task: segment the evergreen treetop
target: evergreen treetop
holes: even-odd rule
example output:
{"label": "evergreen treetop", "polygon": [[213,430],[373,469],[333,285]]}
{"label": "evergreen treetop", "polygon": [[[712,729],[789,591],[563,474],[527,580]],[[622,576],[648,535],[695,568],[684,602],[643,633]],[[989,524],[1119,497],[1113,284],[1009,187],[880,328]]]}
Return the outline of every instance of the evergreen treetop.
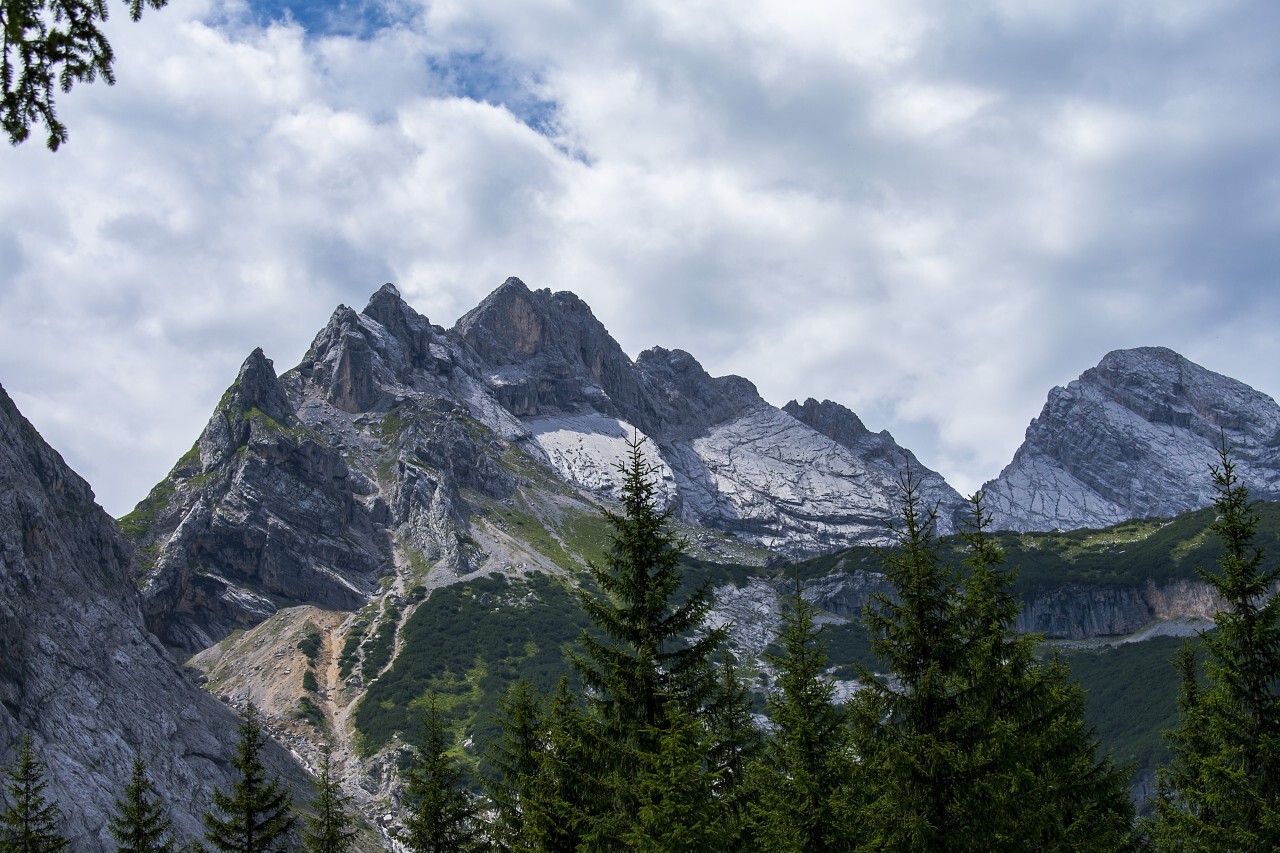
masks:
{"label": "evergreen treetop", "polygon": [[319,777],[316,781],[316,794],[311,803],[312,814],[307,817],[303,840],[304,849],[310,853],[345,853],[354,849],[358,831],[355,818],[351,811],[352,798],[344,793],[339,779],[333,775],[332,744],[326,741],[321,750],[319,768]]}
{"label": "evergreen treetop", "polygon": [[405,793],[411,809],[401,840],[414,853],[462,853],[476,848],[479,835],[475,811],[463,783],[463,774],[447,751],[450,746],[436,695],[430,693],[423,721],[422,743],[414,747],[412,763],[406,774]]}
{"label": "evergreen treetop", "polygon": [[1214,617],[1215,630],[1199,637],[1206,654],[1204,684],[1200,683],[1194,648],[1186,645],[1175,661],[1181,680],[1179,727],[1166,735],[1174,754],[1168,766],[1158,771],[1157,819],[1150,829],[1158,848],[1172,850],[1280,850],[1280,598],[1273,593],[1280,576],[1280,565],[1266,567],[1262,551],[1253,544],[1258,517],[1249,501],[1249,491],[1239,477],[1224,438],[1219,450],[1220,465],[1211,468],[1218,516],[1212,528],[1225,546],[1216,570],[1199,569],[1201,575],[1226,604]]}
{"label": "evergreen treetop", "polygon": [[234,783],[230,794],[220,789],[214,791],[214,804],[221,816],[212,812],[204,814],[207,840],[221,853],[273,853],[287,849],[296,819],[293,814],[290,795],[278,779],[269,779],[262,758],[262,753],[267,741],[260,722],[258,709],[251,702],[239,730],[240,738],[232,764],[241,777]]}
{"label": "evergreen treetop", "polygon": [[23,734],[15,761],[7,773],[6,793],[7,807],[0,817],[0,853],[55,853],[69,849],[68,841],[58,833],[58,825],[61,821],[61,813],[56,804],[47,800],[44,793],[47,786],[45,775],[47,768],[34,748],[31,733]]}
{"label": "evergreen treetop", "polygon": [[170,853],[174,848],[171,836],[172,825],[146,771],[146,766],[141,757],[135,757],[129,784],[125,788],[123,798],[116,801],[116,815],[111,818],[108,825],[110,833],[117,843],[120,853]]}

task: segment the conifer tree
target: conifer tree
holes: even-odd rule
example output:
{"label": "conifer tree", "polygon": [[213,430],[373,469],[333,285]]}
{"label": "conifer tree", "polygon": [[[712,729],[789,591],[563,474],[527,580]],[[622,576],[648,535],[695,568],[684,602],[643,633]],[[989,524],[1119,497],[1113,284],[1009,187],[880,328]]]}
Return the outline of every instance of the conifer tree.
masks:
{"label": "conifer tree", "polygon": [[[725,645],[725,628],[706,630],[702,623],[711,605],[710,589],[706,583],[681,602],[674,601],[681,583],[681,544],[668,530],[669,513],[658,508],[656,468],[643,454],[643,438],[628,441],[628,458],[622,466],[622,512],[605,511],[611,529],[611,549],[603,565],[590,564],[589,571],[601,594],[582,593],[582,607],[604,636],[598,638],[584,631],[580,639],[582,652],[570,658],[586,689],[588,711],[582,735],[589,763],[589,811],[584,842],[597,849],[619,849],[624,837],[636,830],[642,804],[633,781],[663,749],[668,727],[690,721],[704,729],[720,688],[712,658]],[[716,747],[707,736],[685,741],[680,754],[697,765],[698,772],[710,772]]]}
{"label": "conifer tree", "polygon": [[752,808],[752,832],[759,849],[808,853],[849,850],[856,836],[852,819],[854,763],[849,747],[849,733],[845,711],[834,703],[834,685],[826,675],[828,658],[812,604],[803,598],[798,578],[778,635],[784,654],[770,659],[777,673],[777,689],[769,698],[769,715],[773,726],[760,761],[752,766],[753,786],[759,794]]}
{"label": "conifer tree", "polygon": [[321,751],[319,768],[320,774],[316,782],[316,795],[311,804],[313,814],[307,817],[304,835],[304,849],[310,853],[345,853],[354,849],[358,831],[355,818],[351,812],[351,797],[345,794],[338,779],[333,776],[332,745],[326,741]]}
{"label": "conifer tree", "polygon": [[240,739],[232,763],[240,777],[234,784],[230,793],[219,790],[214,791],[214,804],[221,816],[211,812],[204,815],[206,838],[216,850],[225,853],[273,853],[287,848],[296,819],[292,813],[289,793],[278,779],[269,779],[261,757],[266,740],[256,707],[250,703],[239,731]]}
{"label": "conifer tree", "polygon": [[942,560],[935,537],[936,513],[924,506],[913,474],[909,470],[902,483],[901,526],[893,529],[898,546],[882,553],[885,576],[896,595],[876,594],[866,608],[865,618],[876,657],[892,672],[889,680],[882,680],[864,668],[861,674],[863,686],[850,705],[861,775],[876,783],[868,788],[862,818],[872,847],[897,850],[941,850],[954,835],[949,806],[959,783],[952,747],[958,737],[956,679],[961,669],[963,648],[956,604],[960,589],[959,574]]}
{"label": "conifer tree", "polygon": [[989,521],[979,493],[970,499],[973,515],[960,536],[968,547],[958,609],[965,653],[958,683],[960,723],[956,731],[967,734],[957,743],[955,763],[962,779],[953,808],[955,835],[951,850],[1075,850],[1083,848],[1121,850],[1134,845],[1134,813],[1124,776],[1107,757],[1099,758],[1099,743],[1084,721],[1084,693],[1059,657],[1042,662],[1038,648],[1043,639],[1039,634],[1019,634],[1015,629],[1020,607],[1012,588],[1016,573],[1001,569],[1005,555],[986,531]]}
{"label": "conifer tree", "polygon": [[594,776],[590,769],[584,739],[586,727],[578,701],[570,690],[568,678],[562,678],[550,701],[543,723],[544,748],[539,754],[539,764],[535,781],[525,792],[530,800],[523,812],[522,836],[527,849],[552,853],[570,853],[584,847],[592,803],[595,799]]}
{"label": "conifer tree", "polygon": [[1151,831],[1158,848],[1170,850],[1280,850],[1280,598],[1272,593],[1280,577],[1280,566],[1265,567],[1263,552],[1253,544],[1258,517],[1250,503],[1248,490],[1237,473],[1224,438],[1219,451],[1220,467],[1211,468],[1218,518],[1211,527],[1225,546],[1216,571],[1199,569],[1201,576],[1222,598],[1226,606],[1215,617],[1215,631],[1200,635],[1206,655],[1204,684],[1199,683],[1194,649],[1186,646],[1175,661],[1182,681],[1179,728],[1166,734],[1173,750],[1172,762],[1158,773],[1157,819]]}
{"label": "conifer tree", "polygon": [[885,574],[897,594],[876,596],[867,614],[873,649],[891,673],[884,680],[863,669],[864,688],[851,703],[858,768],[866,799],[860,811],[867,847],[895,850],[1122,850],[1134,845],[1133,812],[1124,778],[1108,757],[1098,758],[1098,743],[1083,719],[1083,693],[1058,659],[1042,665],[1035,650],[1039,638],[1015,634],[1018,605],[1010,590],[1011,577],[997,568],[1004,557],[986,532],[980,496],[973,499],[974,521],[966,533],[968,576],[943,562],[934,535],[936,516],[923,505],[911,474],[903,482],[902,526],[897,531],[899,547],[884,554]]}
{"label": "conifer tree", "polygon": [[464,853],[477,847],[478,830],[475,809],[463,784],[463,774],[447,751],[449,744],[436,696],[431,693],[424,717],[422,743],[414,748],[413,762],[407,773],[405,792],[413,810],[405,823],[406,829],[400,840],[417,853]]}
{"label": "conifer tree", "polygon": [[45,780],[46,766],[33,747],[32,737],[29,732],[23,735],[15,761],[7,774],[6,795],[7,807],[0,817],[0,853],[57,853],[68,849],[68,841],[58,833],[58,825],[61,821],[61,814],[56,804],[46,800],[44,794],[47,784]]}
{"label": "conifer tree", "polygon": [[537,688],[525,679],[520,679],[499,698],[497,720],[500,732],[497,743],[490,744],[485,756],[494,773],[485,780],[485,789],[494,810],[490,838],[498,850],[517,852],[543,849],[540,839],[549,823],[547,788],[548,779],[542,775],[548,746],[548,728],[543,716],[543,703]]}
{"label": "conifer tree", "polygon": [[724,768],[707,768],[708,729],[673,699],[664,708],[664,719],[647,740],[657,743],[657,750],[637,754],[633,763],[635,774],[628,784],[637,805],[635,818],[624,825],[620,834],[624,849],[646,853],[667,853],[672,850],[693,853],[720,853],[730,848],[736,825],[727,819],[726,810],[716,797],[716,783]]}
{"label": "conifer tree", "polygon": [[130,781],[124,791],[124,798],[116,801],[116,815],[110,819],[108,826],[110,833],[117,843],[120,853],[170,853],[174,848],[171,834],[172,826],[153,784],[147,775],[145,762],[139,757],[135,757]]}

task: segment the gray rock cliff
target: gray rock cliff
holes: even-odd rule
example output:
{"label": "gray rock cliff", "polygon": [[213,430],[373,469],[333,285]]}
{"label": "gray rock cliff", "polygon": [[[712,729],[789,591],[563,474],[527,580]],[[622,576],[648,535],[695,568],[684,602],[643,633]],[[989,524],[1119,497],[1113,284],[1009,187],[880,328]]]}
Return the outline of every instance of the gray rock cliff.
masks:
{"label": "gray rock cliff", "polygon": [[1280,498],[1280,408],[1271,398],[1235,380],[1206,370],[1168,349],[1153,347],[1112,352],[1066,387],[1053,388],[1039,416],[1028,426],[1025,441],[999,477],[984,486],[996,529],[1037,530],[1101,527],[1134,517],[1167,517],[1211,504],[1214,495],[1208,467],[1216,463],[1219,440],[1224,437],[1254,498]]}
{"label": "gray rock cliff", "polygon": [[[48,767],[48,796],[56,802],[66,821],[61,828],[75,851],[115,850],[105,826],[128,779],[135,756],[143,758],[183,840],[201,837],[203,812],[212,807],[212,790],[234,782],[230,759],[238,738],[236,716],[200,689],[144,625],[135,584],[129,572],[132,549],[94,499],[92,491],[39,436],[0,387],[0,761],[9,766],[23,732],[29,732]],[[306,791],[306,777],[283,751],[273,745],[268,751],[269,765],[299,792]]]}

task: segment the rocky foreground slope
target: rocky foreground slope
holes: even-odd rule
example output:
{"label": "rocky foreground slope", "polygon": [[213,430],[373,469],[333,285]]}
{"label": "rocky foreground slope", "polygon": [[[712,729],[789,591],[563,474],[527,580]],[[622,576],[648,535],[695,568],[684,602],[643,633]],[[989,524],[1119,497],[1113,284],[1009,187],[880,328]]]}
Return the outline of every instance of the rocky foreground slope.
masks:
{"label": "rocky foreground slope", "polygon": [[1151,347],[1112,352],[1066,387],[1053,388],[1039,417],[1033,420],[1012,462],[984,488],[997,529],[1044,530],[1107,526],[1129,518],[1166,517],[1210,505],[1213,497],[1209,466],[1217,463],[1219,442],[1225,437],[1242,477],[1256,499],[1280,498],[1280,408],[1273,399],[1242,383],[1200,367],[1167,348]]}
{"label": "rocky foreground slope", "polygon": [[[25,731],[48,765],[46,796],[56,802],[66,820],[61,829],[76,851],[116,849],[105,827],[137,756],[143,758],[160,795],[168,802],[179,836],[188,839],[203,835],[202,814],[212,807],[212,790],[234,782],[230,759],[238,739],[236,714],[205,693],[144,626],[135,581],[130,572],[132,549],[94,499],[92,491],[39,436],[0,387],[0,759],[8,766]],[[304,771],[276,746],[268,751],[269,766],[302,793],[309,789]]]}

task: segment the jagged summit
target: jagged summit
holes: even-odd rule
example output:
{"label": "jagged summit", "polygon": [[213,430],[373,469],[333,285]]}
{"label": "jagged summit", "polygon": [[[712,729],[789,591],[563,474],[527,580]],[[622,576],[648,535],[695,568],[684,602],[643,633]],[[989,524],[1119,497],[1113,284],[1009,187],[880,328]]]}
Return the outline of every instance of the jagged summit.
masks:
{"label": "jagged summit", "polygon": [[1255,498],[1280,497],[1280,407],[1269,397],[1240,382],[1208,370],[1165,347],[1146,347],[1111,352],[1069,385],[1052,389],[1039,416],[1030,423],[1023,444],[1000,476],[983,487],[997,526],[1021,530],[1106,526],[1133,517],[1164,517],[1211,504],[1213,495],[1208,466],[1216,462],[1218,442],[1225,437]]}

